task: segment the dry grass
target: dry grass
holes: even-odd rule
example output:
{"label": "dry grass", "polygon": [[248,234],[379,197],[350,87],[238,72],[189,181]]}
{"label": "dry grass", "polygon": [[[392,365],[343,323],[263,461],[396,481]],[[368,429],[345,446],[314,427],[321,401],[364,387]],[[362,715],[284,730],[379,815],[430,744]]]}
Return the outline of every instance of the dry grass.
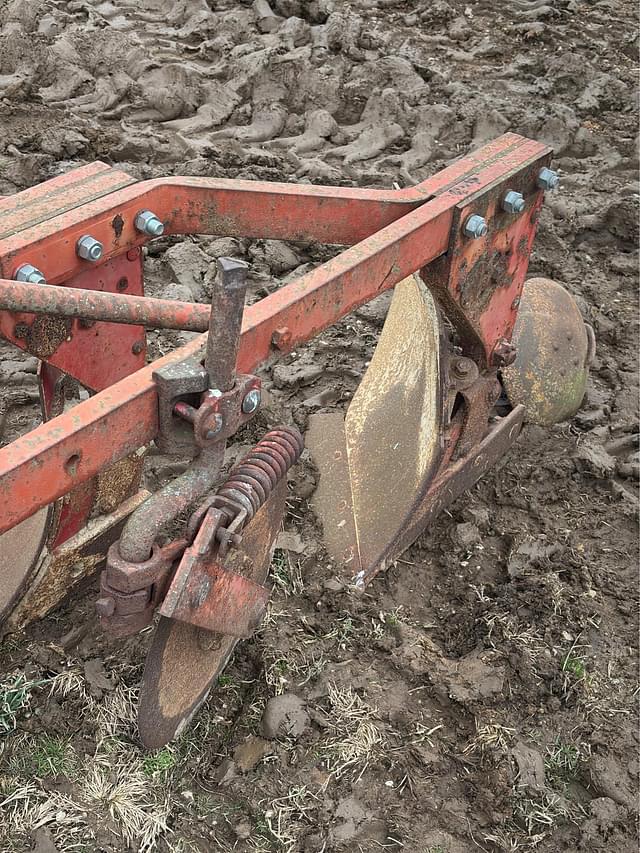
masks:
{"label": "dry grass", "polygon": [[374,721],[376,711],[362,699],[350,688],[341,688],[330,683],[328,696],[329,704],[328,722],[331,734],[329,740],[322,745],[321,750],[327,767],[337,780],[347,773],[360,778],[372,760],[378,756],[383,746],[383,734]]}

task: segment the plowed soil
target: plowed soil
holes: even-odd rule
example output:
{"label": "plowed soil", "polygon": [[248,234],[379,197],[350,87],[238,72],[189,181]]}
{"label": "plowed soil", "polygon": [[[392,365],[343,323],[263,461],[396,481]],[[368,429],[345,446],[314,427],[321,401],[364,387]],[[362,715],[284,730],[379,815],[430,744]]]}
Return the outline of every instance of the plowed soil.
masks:
{"label": "plowed soil", "polygon": [[[99,159],[142,179],[168,174],[391,188],[416,183],[508,129],[553,145],[562,188],[546,198],[529,272],[562,282],[595,330],[598,350],[582,409],[572,420],[547,429],[528,425],[516,447],[478,486],[458,500],[364,595],[355,594],[327,556],[310,503],[317,475],[307,458],[290,477],[289,511],[273,562],[274,592],[269,617],[254,639],[242,643],[204,707],[176,743],[150,756],[140,748],[133,716],[149,632],[123,642],[106,639],[93,612],[97,582],[25,632],[5,637],[0,651],[1,851],[354,851],[403,850],[413,853],[537,850],[631,853],[637,850],[638,728],[637,720],[638,296],[637,19],[635,5],[624,0],[436,0],[430,4],[403,0],[255,0],[141,0],[134,2],[0,0],[0,195],[7,195]],[[280,419],[305,428],[309,414],[346,407],[372,354],[389,303],[383,298],[263,373],[268,403],[241,439],[245,446]],[[224,238],[160,239],[147,248],[145,286],[152,295],[207,303],[216,256],[233,255],[251,262],[250,298],[255,301],[331,256],[326,247]],[[0,417],[3,444],[37,423],[36,362],[2,343]],[[176,472],[175,462],[155,453],[147,459],[146,483],[154,489]],[[149,334],[152,357],[187,341],[189,333]]]}

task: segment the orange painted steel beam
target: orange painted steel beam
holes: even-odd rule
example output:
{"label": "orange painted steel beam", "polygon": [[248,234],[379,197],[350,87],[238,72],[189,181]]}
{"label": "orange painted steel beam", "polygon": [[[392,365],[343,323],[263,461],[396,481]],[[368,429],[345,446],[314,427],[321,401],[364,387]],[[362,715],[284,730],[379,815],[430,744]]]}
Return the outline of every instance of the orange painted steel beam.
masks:
{"label": "orange painted steel beam", "polygon": [[[465,158],[418,188],[398,193],[402,204],[370,200],[364,191],[272,185],[248,185],[244,182],[226,182],[224,204],[220,205],[220,190],[205,189],[197,178],[159,183],[164,194],[170,185],[173,208],[169,222],[175,233],[216,233],[216,229],[253,236],[275,236],[290,239],[311,231],[333,242],[350,242],[368,231],[375,231],[332,260],[246,309],[237,368],[241,372],[251,372],[273,355],[273,333],[286,329],[287,351],[299,345],[414,272],[444,255],[450,247],[457,212],[481,192],[497,188],[519,171],[544,165],[551,155],[548,147],[508,133],[470,158]],[[129,376],[0,450],[0,533],[7,530],[79,483],[153,439],[157,432],[157,397],[151,373],[158,367],[201,354],[207,341],[205,335]],[[151,208],[148,183],[121,190],[19,234],[17,243],[0,242],[3,269],[17,260],[45,266],[32,252],[39,251],[51,261],[54,281],[77,271],[78,261],[64,246],[74,246],[75,235],[94,231],[89,222],[109,225],[109,218],[126,207],[128,221],[142,206]],[[126,250],[128,235],[123,245],[108,244],[106,256]],[[288,210],[285,227],[274,219],[281,208]],[[377,229],[381,219],[392,214],[396,219]],[[233,187],[238,185],[242,203],[233,199]],[[304,221],[311,211],[320,214],[315,222]],[[429,199],[418,205],[416,198],[419,194]],[[292,222],[292,208],[301,221]]]}

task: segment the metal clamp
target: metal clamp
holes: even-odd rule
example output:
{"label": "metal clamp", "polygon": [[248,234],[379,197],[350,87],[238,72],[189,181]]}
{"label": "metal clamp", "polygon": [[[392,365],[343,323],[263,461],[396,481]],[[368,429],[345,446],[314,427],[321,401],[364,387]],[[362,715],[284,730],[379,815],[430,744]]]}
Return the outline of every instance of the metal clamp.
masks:
{"label": "metal clamp", "polygon": [[131,563],[120,556],[118,542],[114,543],[108,551],[105,568],[100,577],[100,596],[96,603],[96,610],[100,618],[102,627],[113,636],[122,637],[138,632],[151,623],[155,609],[164,596],[175,560],[183,553],[187,545],[186,540],[177,540],[163,547],[154,545],[151,557],[143,563]]}

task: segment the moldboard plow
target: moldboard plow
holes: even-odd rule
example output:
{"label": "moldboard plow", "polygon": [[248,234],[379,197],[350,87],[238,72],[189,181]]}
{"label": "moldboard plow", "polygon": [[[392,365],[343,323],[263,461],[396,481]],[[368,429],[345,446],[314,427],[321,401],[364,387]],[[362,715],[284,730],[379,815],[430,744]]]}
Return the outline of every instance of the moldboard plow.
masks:
{"label": "moldboard plow", "polygon": [[[303,435],[290,424],[269,431],[245,458],[223,474],[225,444],[261,407],[259,368],[295,349],[388,289],[395,292],[376,350],[346,413],[330,412],[311,417],[305,440],[320,475],[313,504],[323,526],[327,551],[359,590],[416,540],[440,511],[478,480],[515,442],[526,420],[546,425],[567,418],[580,406],[594,343],[570,295],[550,280],[525,278],[544,192],[557,184],[546,146],[509,133],[413,188],[389,191],[192,178],[140,181],[98,162],[0,201],[0,335],[38,359],[42,424],[0,450],[0,617],[6,630],[16,630],[49,612],[78,581],[102,567],[97,609],[103,629],[120,638],[154,624],[140,695],[139,728],[144,745],[156,748],[174,737],[198,708],[238,642],[253,633],[264,615],[269,595],[267,579],[274,542],[284,514],[287,473],[303,452]],[[247,265],[232,258],[220,258],[211,306],[144,297],[142,245],[162,235],[223,235],[339,244],[348,247],[329,262],[245,308]],[[153,495],[141,488],[144,448],[154,441],[161,452],[191,459],[185,471]],[[151,364],[146,364],[146,328],[187,330],[206,333]],[[83,389],[84,399],[70,406],[69,383]]]}

